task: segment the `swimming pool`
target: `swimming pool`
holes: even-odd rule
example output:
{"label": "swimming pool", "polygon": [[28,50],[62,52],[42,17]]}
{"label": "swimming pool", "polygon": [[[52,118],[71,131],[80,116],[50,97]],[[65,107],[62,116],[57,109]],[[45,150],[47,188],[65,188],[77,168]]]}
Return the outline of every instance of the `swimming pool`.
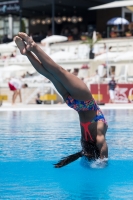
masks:
{"label": "swimming pool", "polygon": [[60,158],[78,151],[81,149],[80,142],[80,130],[77,112],[71,110],[57,111],[47,110],[45,111],[20,111],[0,112],[0,199],[8,199],[12,200],[21,199],[26,199],[69,200],[100,200],[133,199],[133,110],[103,110],[104,113],[109,125],[109,128],[107,134],[107,141],[109,148],[109,159],[108,166],[104,168],[100,168],[96,165],[89,167],[83,166],[81,159],[78,160],[63,168],[55,169],[53,166]]}

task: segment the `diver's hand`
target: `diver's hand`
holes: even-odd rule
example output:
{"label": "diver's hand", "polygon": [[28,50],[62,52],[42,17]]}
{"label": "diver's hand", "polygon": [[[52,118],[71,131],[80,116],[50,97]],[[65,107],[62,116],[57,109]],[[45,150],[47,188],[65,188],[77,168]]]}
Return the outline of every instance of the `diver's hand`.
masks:
{"label": "diver's hand", "polygon": [[98,148],[100,152],[100,157],[101,159],[108,158],[108,148],[104,135],[103,134],[101,135],[97,135],[97,143],[96,143]]}

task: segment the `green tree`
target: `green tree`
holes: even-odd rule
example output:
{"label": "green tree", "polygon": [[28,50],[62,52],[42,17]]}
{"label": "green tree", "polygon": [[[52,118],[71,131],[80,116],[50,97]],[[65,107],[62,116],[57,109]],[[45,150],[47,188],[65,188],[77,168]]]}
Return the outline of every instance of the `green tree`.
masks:
{"label": "green tree", "polygon": [[25,23],[23,19],[21,19],[21,21],[20,32],[26,32],[26,28]]}
{"label": "green tree", "polygon": [[94,38],[86,37],[86,39],[83,43],[82,41],[83,44],[88,44],[90,47],[89,57],[90,59],[94,59],[94,55],[93,50],[94,45],[100,40],[102,39],[98,38],[95,42],[93,39]]}

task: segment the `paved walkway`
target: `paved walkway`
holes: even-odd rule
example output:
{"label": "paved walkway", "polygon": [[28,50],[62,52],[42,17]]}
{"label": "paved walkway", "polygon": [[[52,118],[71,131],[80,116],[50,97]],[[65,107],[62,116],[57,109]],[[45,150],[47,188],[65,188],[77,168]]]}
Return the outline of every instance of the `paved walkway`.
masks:
{"label": "paved walkway", "polygon": [[[41,104],[43,105],[29,104],[19,104],[13,105],[5,103],[0,107],[0,111],[26,111],[43,110],[74,110],[70,108],[65,104],[61,104],[47,105]],[[133,109],[133,104],[104,104],[106,105],[102,105],[99,107],[103,110],[112,109],[120,109],[118,110],[125,109]]]}

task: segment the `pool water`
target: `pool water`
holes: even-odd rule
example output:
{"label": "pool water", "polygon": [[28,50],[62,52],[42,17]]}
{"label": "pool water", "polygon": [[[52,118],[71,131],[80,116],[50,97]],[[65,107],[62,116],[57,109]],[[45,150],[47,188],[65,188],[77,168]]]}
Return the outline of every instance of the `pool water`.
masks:
{"label": "pool water", "polygon": [[0,199],[9,200],[23,199],[40,200],[40,199],[53,200],[114,200],[118,199],[133,200],[133,110],[102,110],[108,122],[109,128],[107,134],[107,141],[109,148],[109,161],[107,167],[101,167],[98,163],[94,163],[91,165],[83,165],[84,161],[80,159],[62,168],[58,169],[54,168],[53,164],[57,162],[60,158],[71,154],[81,150],[80,141],[80,131],[78,115],[75,111],[70,110],[59,111],[20,111],[0,112]]}

